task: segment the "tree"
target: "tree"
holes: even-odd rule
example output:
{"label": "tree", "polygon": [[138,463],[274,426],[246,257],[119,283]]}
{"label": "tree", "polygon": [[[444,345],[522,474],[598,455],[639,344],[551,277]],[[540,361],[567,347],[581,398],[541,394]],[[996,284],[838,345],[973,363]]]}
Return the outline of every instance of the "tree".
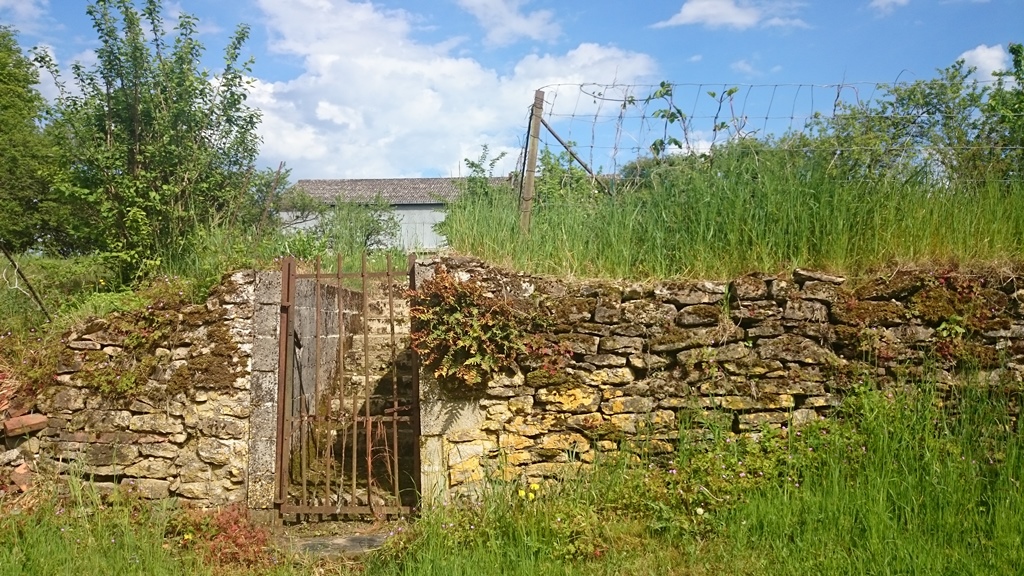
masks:
{"label": "tree", "polygon": [[996,72],[997,80],[984,107],[986,121],[986,135],[998,152],[991,159],[995,169],[1006,178],[1014,178],[1018,180],[1024,178],[1024,45],[1010,42],[1008,50],[1012,60],[1012,69],[1004,71]]}
{"label": "tree", "polygon": [[99,0],[86,9],[98,35],[97,64],[89,69],[77,63],[72,67],[74,90],[65,88],[51,60],[38,53],[40,62],[49,68],[61,89],[50,129],[59,142],[68,177],[57,184],[69,201],[78,204],[80,217],[88,222],[93,233],[77,247],[82,252],[97,251],[108,256],[125,280],[147,274],[158,264],[162,253],[183,253],[204,227],[226,221],[239,225],[251,225],[266,212],[256,201],[254,187],[266,187],[268,178],[253,169],[260,141],[256,131],[261,113],[246,105],[251,61],[239,61],[250,29],[240,24],[225,47],[223,70],[213,76],[200,65],[205,48],[197,39],[197,18],[181,14],[171,36],[165,28],[159,0],[146,0],[140,13],[132,0]]}
{"label": "tree", "polygon": [[62,241],[67,234],[67,211],[51,189],[52,169],[57,150],[47,141],[41,126],[46,109],[46,102],[35,87],[38,81],[37,71],[30,59],[24,55],[16,40],[16,33],[12,28],[0,26],[0,215],[0,246],[10,252],[18,253],[31,249],[60,252]]}
{"label": "tree", "polygon": [[829,118],[817,118],[811,122],[811,127],[823,149],[828,151],[828,164],[844,177],[863,180],[886,179],[953,184],[970,187],[983,183],[991,177],[991,141],[985,137],[988,119],[983,112],[989,90],[972,78],[973,71],[961,60],[939,71],[936,78],[909,83],[878,86],[883,95],[876,100],[853,104],[840,103],[836,114]]}
{"label": "tree", "polygon": [[328,251],[355,254],[365,251],[371,252],[395,247],[398,241],[401,226],[394,209],[380,194],[365,202],[339,202],[322,216],[315,228],[315,233],[326,241]]}

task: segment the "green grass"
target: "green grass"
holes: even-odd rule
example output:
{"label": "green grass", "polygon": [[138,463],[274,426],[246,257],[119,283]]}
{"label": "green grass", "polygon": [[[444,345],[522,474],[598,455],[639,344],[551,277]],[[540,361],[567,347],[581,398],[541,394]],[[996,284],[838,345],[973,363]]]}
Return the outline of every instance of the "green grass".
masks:
{"label": "green grass", "polygon": [[859,447],[832,445],[821,466],[809,468],[798,488],[788,484],[774,484],[754,493],[747,502],[730,511],[727,521],[729,538],[736,549],[755,550],[771,559],[774,574],[805,574],[811,571],[827,574],[1015,574],[1024,566],[1024,436],[1011,428],[1005,396],[969,387],[959,401],[960,413],[952,418],[933,407],[928,391],[897,394],[891,399],[877,395],[861,398],[857,410],[864,451],[856,463],[852,458]]}
{"label": "green grass", "polygon": [[457,251],[536,273],[642,279],[671,277],[724,278],[752,271],[770,272],[800,266],[854,273],[881,266],[910,263],[979,265],[1020,261],[1024,253],[1024,183],[993,185],[973,190],[949,189],[914,181],[905,183],[882,179],[845,181],[779,151],[759,156],[738,149],[717,159],[713,168],[668,168],[656,171],[639,188],[608,195],[601,193],[576,193],[537,198],[528,237],[520,236],[518,197],[509,191],[469,197],[450,205],[444,226],[450,246]]}
{"label": "green grass", "polygon": [[197,557],[180,556],[165,548],[164,530],[172,518],[172,510],[165,505],[153,508],[106,504],[88,485],[77,485],[67,501],[49,497],[34,510],[18,512],[8,508],[0,518],[0,575],[117,574],[151,574],[155,575],[208,574],[201,566]]}
{"label": "green grass", "polygon": [[1014,574],[1024,565],[1024,436],[1010,426],[1006,395],[983,389],[966,389],[955,410],[941,409],[932,401],[932,387],[895,392],[862,391],[846,404],[840,417],[817,423],[788,436],[768,434],[754,442],[711,431],[709,448],[683,441],[677,459],[652,467],[653,462],[605,461],[578,478],[537,486],[493,484],[480,505],[454,505],[429,512],[367,566],[366,574],[407,575],[452,574],[862,574]]}

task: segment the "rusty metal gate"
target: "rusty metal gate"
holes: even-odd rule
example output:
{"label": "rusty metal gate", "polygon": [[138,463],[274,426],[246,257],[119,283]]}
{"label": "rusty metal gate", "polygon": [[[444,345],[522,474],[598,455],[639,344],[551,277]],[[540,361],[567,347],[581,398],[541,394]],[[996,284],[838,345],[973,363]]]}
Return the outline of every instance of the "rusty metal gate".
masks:
{"label": "rusty metal gate", "polygon": [[324,273],[319,258],[312,273],[299,273],[295,259],[287,258],[282,262],[282,293],[280,326],[276,501],[280,514],[305,518],[373,515],[377,517],[408,514],[417,503],[419,476],[419,398],[418,359],[409,346],[409,321],[405,290],[413,284],[414,256],[410,255],[407,270],[397,270],[388,255],[385,272],[371,272],[364,253],[357,272],[343,273],[345,261],[339,256],[333,273]]}

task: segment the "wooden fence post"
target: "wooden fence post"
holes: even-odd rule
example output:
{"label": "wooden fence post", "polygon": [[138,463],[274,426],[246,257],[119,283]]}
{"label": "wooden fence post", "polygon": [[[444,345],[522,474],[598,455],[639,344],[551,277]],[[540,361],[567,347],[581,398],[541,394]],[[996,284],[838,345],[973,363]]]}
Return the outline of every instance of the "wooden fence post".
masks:
{"label": "wooden fence post", "polygon": [[529,134],[524,172],[524,176],[520,209],[520,221],[521,235],[526,236],[529,232],[535,188],[535,179],[539,142],[539,135],[544,103],[544,94],[543,90],[536,90],[535,99],[531,108]]}

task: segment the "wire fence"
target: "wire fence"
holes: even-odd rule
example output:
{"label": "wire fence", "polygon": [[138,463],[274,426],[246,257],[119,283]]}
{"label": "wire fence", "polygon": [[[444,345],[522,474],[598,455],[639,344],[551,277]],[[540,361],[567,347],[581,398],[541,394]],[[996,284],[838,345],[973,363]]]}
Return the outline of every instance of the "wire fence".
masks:
{"label": "wire fence", "polygon": [[[751,137],[772,143],[774,150],[791,150],[808,142],[792,136],[815,137],[830,129],[837,134],[845,131],[846,140],[832,139],[836,153],[881,152],[893,157],[935,159],[951,152],[991,151],[992,142],[977,139],[985,94],[994,87],[992,83],[976,83],[978,100],[965,99],[955,92],[973,84],[942,86],[939,81],[931,81],[932,92],[924,92],[926,100],[893,107],[886,104],[893,93],[911,84],[858,82],[831,84],[762,84],[684,83],[649,85],[602,84],[556,84],[543,87],[543,108],[540,116],[547,129],[540,131],[540,147],[558,152],[567,147],[575,156],[575,160],[599,174],[615,174],[638,159],[679,155],[708,154],[725,143]],[[873,140],[852,136],[873,130],[886,132],[885,137]],[[947,101],[927,101],[927,95],[944,91],[948,92]],[[1002,143],[999,154],[1021,150],[1020,146]],[[520,159],[521,169],[526,151]]]}

